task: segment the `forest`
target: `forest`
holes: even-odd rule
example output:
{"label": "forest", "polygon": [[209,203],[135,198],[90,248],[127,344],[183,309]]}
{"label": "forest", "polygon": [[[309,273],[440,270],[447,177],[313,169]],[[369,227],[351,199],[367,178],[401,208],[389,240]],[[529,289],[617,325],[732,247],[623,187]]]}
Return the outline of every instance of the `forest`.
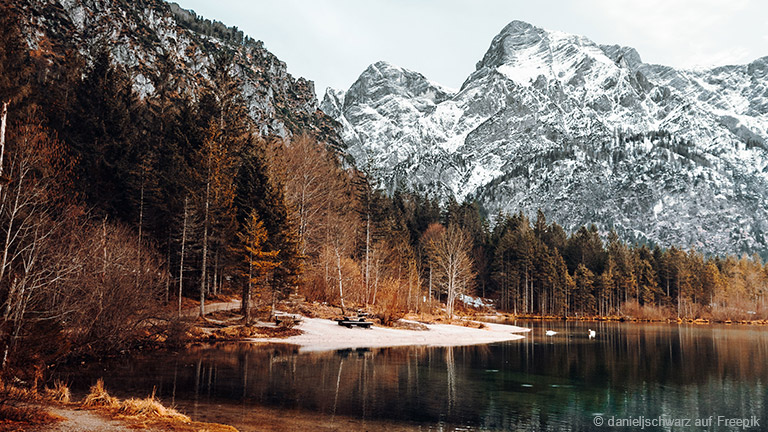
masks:
{"label": "forest", "polygon": [[202,310],[207,299],[224,294],[243,296],[246,324],[256,315],[268,313],[272,304],[292,294],[350,309],[366,308],[386,324],[410,312],[453,313],[466,308],[464,295],[492,299],[497,310],[519,316],[677,318],[752,320],[767,318],[768,267],[757,257],[707,256],[697,251],[622,242],[614,232],[603,233],[588,225],[570,234],[539,212],[531,218],[522,213],[487,215],[475,202],[440,201],[399,189],[388,197],[372,178],[346,162],[341,150],[299,130],[289,139],[260,135],[257,123],[250,117],[227,51],[219,52],[209,69],[210,84],[193,97],[180,91],[170,68],[160,66],[151,95],[139,98],[126,72],[112,62],[107,46],[96,46],[88,60],[74,53],[58,54],[45,49],[31,50],[7,17],[0,24],[0,101],[3,110],[0,140],[0,280],[2,368],[119,351],[159,333],[172,334],[191,299]]}

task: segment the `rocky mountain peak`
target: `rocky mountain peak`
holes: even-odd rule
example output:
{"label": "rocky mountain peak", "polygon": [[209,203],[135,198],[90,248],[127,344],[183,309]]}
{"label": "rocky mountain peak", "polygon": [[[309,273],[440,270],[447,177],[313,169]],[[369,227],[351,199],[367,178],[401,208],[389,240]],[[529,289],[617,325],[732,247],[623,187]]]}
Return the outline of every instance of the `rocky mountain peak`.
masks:
{"label": "rocky mountain peak", "polygon": [[645,64],[635,49],[616,45],[599,45],[582,36],[546,30],[521,21],[513,21],[494,37],[487,52],[457,93],[448,92],[418,73],[383,63],[372,64],[348,91],[330,94],[320,107],[341,123],[350,158],[377,174],[389,191],[404,187],[443,198],[476,199],[489,214],[522,211],[532,216],[539,209],[569,230],[594,223],[603,230],[614,229],[626,240],[696,248],[707,253],[768,253],[768,64],[766,57],[742,66],[725,66],[708,70],[680,70],[666,66]]}
{"label": "rocky mountain peak", "polygon": [[518,51],[529,49],[542,43],[546,37],[547,32],[526,22],[516,20],[511,22],[503,28],[501,32],[494,37],[489,48],[481,61],[476,64],[476,69],[489,68],[494,68],[508,63],[514,60]]}
{"label": "rocky mountain peak", "polygon": [[600,47],[603,52],[620,67],[635,70],[643,63],[639,54],[635,48],[617,45],[601,45]]}
{"label": "rocky mountain peak", "polygon": [[418,98],[434,104],[446,99],[451,93],[429,80],[422,74],[396,66],[384,61],[379,61],[369,66],[359,77],[346,93],[345,99],[351,104],[368,102],[379,99],[383,95],[398,96],[406,98]]}
{"label": "rocky mountain peak", "polygon": [[[490,70],[498,72],[517,84],[526,86],[535,83],[542,75],[547,82],[556,81],[576,87],[582,87],[585,82],[590,81],[589,75],[596,76],[598,80],[610,79],[614,81],[619,80],[618,68],[627,67],[628,62],[634,64],[639,62],[639,55],[632,54],[629,49],[617,50],[617,56],[614,60],[600,47],[588,38],[571,34],[543,29],[521,21],[513,21],[496,36],[481,61],[477,63],[475,76],[481,76]],[[618,58],[628,56],[628,60],[623,63]]]}
{"label": "rocky mountain peak", "polygon": [[748,65],[748,73],[754,77],[758,79],[763,79],[768,78],[768,56],[766,56],[755,60]]}

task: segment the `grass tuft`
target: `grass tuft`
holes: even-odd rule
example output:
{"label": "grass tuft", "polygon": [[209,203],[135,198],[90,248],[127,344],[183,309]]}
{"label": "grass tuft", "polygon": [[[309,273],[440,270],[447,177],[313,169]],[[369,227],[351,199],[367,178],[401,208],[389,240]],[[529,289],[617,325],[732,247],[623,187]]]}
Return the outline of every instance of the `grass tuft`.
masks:
{"label": "grass tuft", "polygon": [[88,408],[107,408],[118,414],[128,417],[139,417],[156,420],[165,420],[177,422],[189,423],[191,419],[172,408],[165,407],[156,397],[154,390],[151,396],[143,399],[133,398],[128,399],[121,402],[118,398],[112,396],[105,390],[103,380],[99,379],[96,384],[91,387],[89,393],[83,401],[82,406]]}
{"label": "grass tuft", "polygon": [[117,398],[110,396],[104,387],[103,379],[99,379],[95,385],[91,386],[89,393],[84,400],[82,404],[83,407],[96,407],[119,408],[119,401]]}
{"label": "grass tuft", "polygon": [[69,387],[60,380],[55,380],[53,388],[46,388],[44,394],[46,399],[57,402],[64,403],[69,403],[71,400],[71,393]]}
{"label": "grass tuft", "polygon": [[166,407],[157,399],[153,390],[153,395],[143,399],[131,398],[121,402],[118,411],[121,415],[152,418],[188,423],[192,420],[188,417],[172,408]]}

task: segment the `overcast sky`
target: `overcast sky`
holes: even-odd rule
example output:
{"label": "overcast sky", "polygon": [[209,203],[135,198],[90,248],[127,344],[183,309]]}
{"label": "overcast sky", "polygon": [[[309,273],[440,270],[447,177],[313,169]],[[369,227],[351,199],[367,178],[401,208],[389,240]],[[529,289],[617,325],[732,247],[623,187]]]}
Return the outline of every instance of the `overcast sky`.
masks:
{"label": "overcast sky", "polygon": [[321,99],[327,86],[346,90],[369,64],[382,60],[422,73],[428,78],[449,88],[458,88],[484,54],[494,36],[511,20],[523,20],[539,27],[582,35],[602,44],[618,44],[636,47],[644,62],[688,68],[692,67],[747,63],[768,54],[768,2],[760,0],[585,0],[574,1],[534,0],[220,0],[176,0],[181,6],[207,18],[221,21],[229,26],[236,26],[255,39],[264,41],[266,48],[287,63],[290,74],[315,81],[317,94]]}

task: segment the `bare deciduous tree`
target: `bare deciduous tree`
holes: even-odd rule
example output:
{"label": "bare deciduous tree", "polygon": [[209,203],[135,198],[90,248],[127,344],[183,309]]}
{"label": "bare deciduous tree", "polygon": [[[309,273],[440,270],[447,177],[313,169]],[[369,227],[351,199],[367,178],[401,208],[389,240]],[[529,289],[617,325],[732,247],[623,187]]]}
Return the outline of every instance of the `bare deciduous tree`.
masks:
{"label": "bare deciduous tree", "polygon": [[453,316],[455,300],[461,294],[465,294],[472,285],[475,276],[470,253],[472,245],[469,235],[458,225],[451,225],[446,229],[435,228],[438,232],[429,238],[427,246],[431,265],[433,269],[434,279],[446,294],[446,312],[449,317]]}

